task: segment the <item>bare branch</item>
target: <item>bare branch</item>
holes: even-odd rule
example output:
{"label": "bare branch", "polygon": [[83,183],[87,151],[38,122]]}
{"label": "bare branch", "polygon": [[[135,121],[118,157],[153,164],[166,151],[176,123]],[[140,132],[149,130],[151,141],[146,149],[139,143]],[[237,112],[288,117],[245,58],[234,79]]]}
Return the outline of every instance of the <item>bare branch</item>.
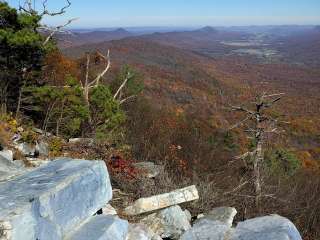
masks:
{"label": "bare branch", "polygon": [[133,99],[137,97],[136,95],[133,95],[128,97],[124,99],[123,98],[120,102],[120,105],[123,104],[129,100]]}
{"label": "bare branch", "polygon": [[45,26],[43,26],[39,29],[41,29],[41,28],[45,30],[50,31],[50,34],[48,35],[43,43],[43,45],[46,45],[56,33],[62,31],[60,30],[71,24],[72,22],[77,20],[79,18],[72,18],[74,19],[69,19],[65,24],[52,28]]}
{"label": "bare branch", "polygon": [[104,59],[105,61],[105,68],[92,82],[88,84],[89,87],[93,87],[93,86],[95,87],[99,85],[101,78],[105,77],[104,76],[109,70],[111,66],[110,54],[110,50],[107,51],[107,56],[105,56],[99,52],[97,52],[98,56]]}
{"label": "bare branch", "polygon": [[243,107],[239,106],[231,106],[233,111],[238,111],[247,113],[252,115],[256,115],[255,114],[254,112],[247,109]]}
{"label": "bare branch", "polygon": [[115,94],[113,98],[115,99],[113,100],[117,99],[117,98],[121,91],[125,86],[130,78],[131,78],[131,74],[128,72],[126,77],[125,79]]}
{"label": "bare branch", "polygon": [[250,119],[251,116],[250,115],[246,117],[246,118],[239,122],[234,125],[228,129],[229,131],[234,129],[240,126]]}
{"label": "bare branch", "polygon": [[55,12],[51,12],[47,10],[47,0],[45,0],[42,2],[43,10],[41,14],[38,14],[42,17],[46,15],[51,16],[63,15],[66,11],[66,9],[68,9],[71,5],[71,4],[70,0],[66,0],[66,5],[59,10],[61,11]]}

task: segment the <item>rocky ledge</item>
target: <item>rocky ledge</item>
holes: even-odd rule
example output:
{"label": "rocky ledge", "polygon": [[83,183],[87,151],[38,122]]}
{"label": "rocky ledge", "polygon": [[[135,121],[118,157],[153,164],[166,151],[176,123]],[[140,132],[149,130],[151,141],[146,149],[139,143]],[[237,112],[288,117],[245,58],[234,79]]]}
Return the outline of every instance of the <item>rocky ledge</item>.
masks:
{"label": "rocky ledge", "polygon": [[8,152],[0,152],[0,171],[4,176],[0,181],[0,240],[122,240],[154,240],[169,239],[194,240],[302,240],[301,236],[292,222],[286,218],[276,215],[265,216],[247,220],[236,224],[232,222],[237,212],[235,208],[227,207],[221,207],[197,217],[192,217],[189,211],[181,208],[178,204],[190,201],[195,201],[199,198],[196,186],[191,186],[168,193],[139,199],[125,209],[117,209],[122,213],[130,216],[144,214],[138,222],[133,222],[129,224],[127,220],[120,219],[117,215],[117,211],[108,204],[112,197],[112,189],[107,169],[103,161],[95,161],[77,160],[64,158],[52,161],[41,167],[28,171],[12,163],[12,154]]}

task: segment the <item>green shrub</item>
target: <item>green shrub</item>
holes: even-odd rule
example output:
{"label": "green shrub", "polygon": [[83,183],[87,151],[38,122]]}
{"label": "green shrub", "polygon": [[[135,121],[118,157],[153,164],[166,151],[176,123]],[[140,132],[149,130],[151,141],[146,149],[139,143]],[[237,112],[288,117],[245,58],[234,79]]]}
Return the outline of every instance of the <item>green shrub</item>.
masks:
{"label": "green shrub", "polygon": [[55,156],[57,156],[61,154],[63,147],[63,140],[61,138],[56,137],[52,138],[49,142],[49,147],[50,155]]}
{"label": "green shrub", "polygon": [[113,95],[108,87],[104,85],[100,85],[92,90],[90,98],[90,109],[92,120],[92,124],[95,129],[95,135],[97,139],[109,138],[111,132],[116,129],[117,131],[120,129],[120,125],[125,121],[125,113],[121,110],[119,102],[113,99]]}
{"label": "green shrub", "polygon": [[282,148],[281,148],[271,151],[267,152],[266,152],[265,156],[266,162],[266,166],[271,174],[280,175],[278,176],[288,177],[294,175],[301,166],[301,163],[294,153]]}

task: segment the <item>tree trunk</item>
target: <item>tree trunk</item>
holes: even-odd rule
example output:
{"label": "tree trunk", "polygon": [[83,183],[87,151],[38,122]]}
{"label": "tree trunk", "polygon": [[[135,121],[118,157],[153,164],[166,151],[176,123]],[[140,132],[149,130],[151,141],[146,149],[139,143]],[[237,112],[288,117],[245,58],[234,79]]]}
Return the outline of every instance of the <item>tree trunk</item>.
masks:
{"label": "tree trunk", "polygon": [[61,110],[60,115],[57,122],[56,127],[56,136],[60,137],[59,136],[59,133],[60,125],[62,121],[64,108],[65,106],[65,101],[63,101]]}
{"label": "tree trunk", "polygon": [[255,194],[255,198],[256,206],[259,207],[262,193],[261,183],[262,185],[260,169],[261,168],[261,164],[263,161],[264,156],[263,155],[263,141],[260,139],[258,139],[257,144],[256,153],[253,164],[253,172],[254,182]]}
{"label": "tree trunk", "polygon": [[26,76],[25,71],[22,76],[23,84],[20,88],[19,90],[19,94],[17,106],[16,111],[15,118],[18,119],[20,112],[22,101],[22,96],[24,89],[26,85],[27,80],[26,79],[25,74]]}

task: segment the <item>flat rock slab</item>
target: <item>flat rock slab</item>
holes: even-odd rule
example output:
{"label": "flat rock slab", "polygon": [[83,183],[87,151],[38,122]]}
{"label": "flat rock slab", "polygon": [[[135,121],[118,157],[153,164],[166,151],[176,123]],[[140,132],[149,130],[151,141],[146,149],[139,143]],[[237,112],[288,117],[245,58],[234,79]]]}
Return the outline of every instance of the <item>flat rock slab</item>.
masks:
{"label": "flat rock slab", "polygon": [[79,229],[68,237],[64,238],[64,240],[125,240],[128,233],[128,222],[117,217],[113,216],[98,215],[93,217]]}
{"label": "flat rock slab", "polygon": [[199,199],[198,191],[197,190],[196,186],[193,185],[188,187],[181,189],[168,193],[163,194],[154,196],[147,198],[142,198],[135,201],[133,205],[126,208],[124,212],[125,214],[130,215],[136,215],[156,210],[165,208],[171,206],[177,205],[182,203],[191,201]]}
{"label": "flat rock slab", "polygon": [[286,218],[282,217],[278,215],[273,215],[269,216],[261,217],[247,220],[238,224],[235,230],[235,232],[231,239],[232,240],[244,240],[242,239],[251,240],[302,240],[300,234],[293,223]]}
{"label": "flat rock slab", "polygon": [[108,174],[107,169],[103,161],[90,161],[65,159],[54,161],[45,166],[17,177],[10,181],[0,183],[0,232],[3,236],[0,235],[0,239],[21,240],[33,240],[37,239],[44,240],[58,240],[62,238],[76,227],[80,225],[105,205],[112,197],[112,191]]}

